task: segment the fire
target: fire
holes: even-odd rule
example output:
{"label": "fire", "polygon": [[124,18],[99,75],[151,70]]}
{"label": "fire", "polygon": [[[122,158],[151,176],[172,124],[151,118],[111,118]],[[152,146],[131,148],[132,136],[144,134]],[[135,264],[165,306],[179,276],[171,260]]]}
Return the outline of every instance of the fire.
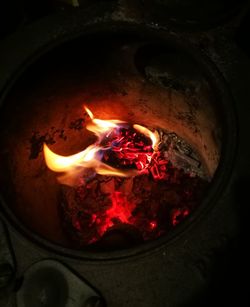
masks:
{"label": "fire", "polygon": [[151,240],[158,237],[177,225],[191,213],[192,207],[201,188],[206,188],[206,182],[198,177],[194,177],[177,167],[172,163],[173,147],[180,141],[172,137],[172,133],[166,134],[167,142],[162,136],[160,141],[161,130],[159,133],[138,124],[130,124],[124,121],[116,119],[106,120],[96,118],[89,108],[84,107],[89,117],[86,126],[88,130],[95,134],[97,141],[81,151],[69,156],[62,156],[53,151],[44,143],[44,155],[46,164],[50,170],[59,173],[58,180],[61,184],[70,186],[74,188],[61,187],[63,199],[61,203],[65,225],[71,226],[65,229],[75,242],[81,246],[92,244],[104,244],[114,237],[119,234],[126,239],[134,238],[136,242]]}
{"label": "fire", "polygon": [[[97,142],[89,146],[84,150],[71,156],[62,156],[55,153],[44,143],[44,155],[46,164],[48,168],[55,172],[65,173],[57,178],[60,183],[72,186],[76,184],[78,179],[81,178],[86,181],[96,174],[111,176],[130,177],[138,175],[147,167],[151,160],[153,153],[157,150],[157,146],[159,141],[158,134],[140,125],[136,124],[132,126],[134,130],[130,136],[127,131],[129,124],[120,120],[104,120],[95,118],[92,112],[87,107],[83,107],[91,119],[85,127],[97,136]],[[119,167],[114,167],[106,163],[109,158],[109,153],[115,159],[119,159],[124,166],[129,166],[129,169],[123,169]],[[151,143],[145,146],[138,135],[138,133],[149,139]],[[133,138],[138,139],[137,141],[133,141]],[[134,164],[135,168],[131,168]]]}
{"label": "fire", "polygon": [[155,149],[156,149],[156,148],[158,144],[158,135],[157,137],[156,133],[151,132],[150,130],[145,127],[142,126],[137,124],[134,124],[133,127],[141,133],[150,138],[152,142],[152,148]]}
{"label": "fire", "polygon": [[86,128],[90,131],[94,133],[97,137],[101,138],[103,134],[110,132],[113,129],[119,127],[119,123],[120,124],[126,123],[125,122],[118,120],[103,120],[94,118],[94,116],[92,112],[85,106],[84,108],[91,120],[91,121],[87,126]]}

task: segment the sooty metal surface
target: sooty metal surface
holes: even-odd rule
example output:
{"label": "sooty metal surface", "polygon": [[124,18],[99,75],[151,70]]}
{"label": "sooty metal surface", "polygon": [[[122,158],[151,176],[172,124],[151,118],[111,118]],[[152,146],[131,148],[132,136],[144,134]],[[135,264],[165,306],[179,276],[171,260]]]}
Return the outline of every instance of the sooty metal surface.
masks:
{"label": "sooty metal surface", "polygon": [[61,307],[81,307],[96,306],[100,307],[104,306],[100,297],[96,291],[79,278],[61,263],[53,260],[43,260],[33,265],[24,272],[22,285],[17,294],[17,304],[21,307],[32,306],[43,307],[41,306],[52,307],[56,306]]}
{"label": "sooty metal surface", "polygon": [[[213,297],[201,296],[212,280],[218,287],[217,302],[223,305],[233,292],[227,289],[233,290],[228,268],[223,271],[230,281],[230,285],[218,274],[223,266],[224,257],[220,258],[220,253],[225,252],[239,230],[238,215],[243,216],[238,206],[245,203],[243,187],[249,188],[249,162],[250,150],[245,141],[248,137],[248,108],[245,102],[250,100],[248,88],[249,72],[249,62],[232,42],[219,31],[214,33],[189,35],[188,40],[195,47],[208,55],[218,67],[230,86],[236,102],[234,107],[239,119],[241,131],[238,142],[239,158],[235,160],[235,139],[234,118],[227,114],[231,123],[231,153],[228,147],[226,163],[219,170],[220,180],[216,177],[213,190],[206,203],[214,203],[202,212],[198,212],[190,222],[189,227],[182,228],[171,238],[160,240],[142,248],[116,253],[94,255],[90,253],[81,253],[54,245],[33,234],[28,235],[20,222],[13,217],[5,206],[1,207],[1,218],[5,225],[1,234],[1,249],[5,250],[4,257],[0,256],[1,267],[0,278],[0,301],[3,306],[15,306],[17,299],[18,305],[25,303],[29,307],[34,303],[51,305],[55,298],[50,289],[58,290],[61,305],[66,306],[70,299],[67,293],[71,287],[67,280],[73,280],[78,286],[82,285],[95,296],[84,302],[89,306],[97,306],[99,297],[94,290],[86,286],[82,281],[86,279],[94,288],[99,290],[109,307],[122,306],[148,307],[177,306],[207,306],[216,305]],[[112,29],[118,29],[119,20],[123,25],[145,31],[145,26],[158,32],[161,30],[154,24],[140,26],[139,22],[120,14],[106,17],[102,21],[103,12],[91,21],[85,19],[88,14],[84,11],[76,14],[54,16],[38,23],[4,44],[2,62],[3,72],[0,77],[1,93],[3,102],[7,90],[17,76],[17,72],[21,73],[20,67],[46,45],[59,41],[85,31],[88,27],[100,31],[108,22]],[[38,273],[39,278],[34,280],[34,284],[26,283],[25,277]],[[29,287],[41,294],[36,297],[29,296]],[[244,293],[237,298],[237,303],[243,305]],[[180,40],[184,40],[182,33],[173,33]],[[53,283],[52,287],[47,288],[47,280]],[[38,267],[46,267],[40,275]],[[222,81],[221,91],[227,93]],[[239,260],[238,265],[242,270],[242,265]],[[10,249],[14,252],[15,262]],[[46,262],[48,258],[56,260]],[[237,282],[244,286],[239,278]],[[164,28],[165,34],[170,29]],[[217,73],[213,74],[217,81]],[[228,109],[232,107],[229,102]]]}

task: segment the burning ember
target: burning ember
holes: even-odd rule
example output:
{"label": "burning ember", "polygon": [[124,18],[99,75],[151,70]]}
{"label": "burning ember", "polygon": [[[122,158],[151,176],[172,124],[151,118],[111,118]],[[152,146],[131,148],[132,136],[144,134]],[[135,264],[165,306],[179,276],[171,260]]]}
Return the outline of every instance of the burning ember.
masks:
{"label": "burning ember", "polygon": [[[73,187],[81,176],[81,180],[87,181],[96,174],[111,176],[129,177],[137,175],[144,169],[148,167],[155,149],[158,143],[157,134],[152,132],[143,126],[137,125],[130,126],[125,122],[117,120],[102,120],[94,118],[93,114],[86,106],[85,108],[91,119],[90,123],[85,127],[90,131],[94,133],[98,139],[94,145],[91,145],[83,151],[68,157],[60,156],[54,153],[44,143],[44,153],[47,166],[52,170],[56,172],[64,172],[67,174],[59,177],[59,182]],[[114,167],[109,164],[111,160],[115,160],[118,167]],[[119,169],[120,166],[123,170]]]}
{"label": "burning ember", "polygon": [[137,124],[130,125],[126,122],[118,120],[105,120],[97,119],[89,109],[84,107],[90,119],[85,127],[96,135],[97,141],[82,151],[70,156],[61,156],[52,152],[44,143],[44,153],[46,164],[52,171],[62,173],[58,178],[62,186],[62,211],[65,228],[75,242],[80,246],[95,243],[101,244],[110,234],[119,232],[123,236],[135,239],[140,242],[156,238],[165,233],[170,229],[178,224],[195,208],[208,181],[204,170],[196,154],[183,140],[173,133],[152,130]]}

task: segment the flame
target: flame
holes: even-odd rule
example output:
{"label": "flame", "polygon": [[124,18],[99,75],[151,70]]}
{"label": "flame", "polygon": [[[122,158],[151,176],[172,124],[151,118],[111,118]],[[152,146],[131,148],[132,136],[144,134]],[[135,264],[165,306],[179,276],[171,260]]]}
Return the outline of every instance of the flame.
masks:
{"label": "flame", "polygon": [[94,115],[93,114],[90,110],[90,109],[85,106],[84,107],[85,111],[86,111],[92,121],[94,119]]}
{"label": "flame", "polygon": [[135,124],[134,123],[133,128],[136,130],[150,138],[152,142],[152,146],[155,150],[158,143],[158,137],[156,133],[154,133],[145,127],[137,124]]}
{"label": "flame", "polygon": [[[58,177],[60,183],[72,186],[76,184],[77,178],[81,177],[87,179],[96,174],[112,176],[129,177],[134,176],[139,174],[140,170],[123,170],[115,168],[101,161],[103,151],[107,149],[100,145],[104,137],[115,129],[120,127],[122,124],[126,124],[126,122],[118,120],[104,120],[95,118],[92,112],[85,106],[85,110],[90,117],[90,121],[86,126],[86,128],[97,136],[98,140],[95,144],[89,146],[84,150],[78,153],[68,156],[62,156],[55,153],[44,143],[43,150],[46,164],[48,168],[55,172],[64,173],[64,174]],[[156,150],[158,142],[158,135],[145,127],[135,124],[133,128],[151,139],[152,143],[152,148]]]}
{"label": "flame", "polygon": [[85,106],[84,108],[91,120],[91,121],[86,127],[88,130],[96,134],[96,135],[99,139],[103,134],[108,132],[113,129],[119,127],[119,123],[120,124],[126,123],[124,121],[116,120],[108,120],[96,119],[91,111]]}
{"label": "flame", "polygon": [[46,163],[49,169],[50,169],[55,172],[66,172],[73,166],[78,167],[76,166],[80,166],[84,167],[86,163],[86,167],[91,167],[91,162],[94,163],[95,157],[95,155],[98,150],[98,148],[93,145],[90,146],[85,150],[76,154],[69,156],[63,156],[56,154],[50,150],[48,146],[44,143],[44,154]]}

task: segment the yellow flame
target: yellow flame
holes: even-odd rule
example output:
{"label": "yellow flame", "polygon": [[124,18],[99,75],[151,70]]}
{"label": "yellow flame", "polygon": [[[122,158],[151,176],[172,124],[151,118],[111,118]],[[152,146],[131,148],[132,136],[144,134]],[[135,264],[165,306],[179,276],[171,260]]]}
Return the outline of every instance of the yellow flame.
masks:
{"label": "yellow flame", "polygon": [[90,109],[85,106],[84,107],[84,108],[87,113],[92,120],[94,119],[94,115],[93,114],[90,110]]}
{"label": "yellow flame", "polygon": [[[94,173],[102,175],[125,177],[129,177],[137,175],[139,171],[135,170],[120,170],[112,167],[102,162],[98,153],[99,151],[103,149],[100,145],[96,144],[91,145],[81,152],[68,156],[62,156],[54,153],[45,143],[43,147],[44,153],[45,161],[49,169],[55,172],[61,172],[66,174],[60,176],[58,179],[62,184],[73,185],[76,183],[76,179],[81,175],[91,170]],[[89,131],[95,133],[100,140],[103,134],[108,132],[115,128],[120,124],[125,122],[118,120],[106,120],[96,119],[91,111],[86,107],[84,107],[91,120],[86,127]],[[142,126],[136,124],[132,126],[138,131],[151,139],[153,148],[155,148],[158,142],[158,138],[157,134]]]}
{"label": "yellow flame", "polygon": [[137,124],[135,124],[134,123],[133,128],[136,130],[150,138],[152,142],[152,145],[153,149],[156,149],[156,145],[157,146],[159,141],[159,137],[156,131],[155,133],[154,133],[145,127]]}
{"label": "yellow flame", "polygon": [[68,172],[70,176],[61,176],[59,181],[66,184],[71,185],[69,182],[70,181],[68,177],[78,175],[84,172],[84,169],[93,169],[93,172],[102,175],[112,176],[127,177],[135,176],[139,172],[135,170],[124,171],[114,168],[102,162],[96,157],[96,153],[102,148],[98,146],[91,145],[83,151],[73,155],[69,156],[63,156],[56,154],[50,150],[48,146],[44,143],[44,154],[46,163],[49,169],[55,172]]}
{"label": "yellow flame", "polygon": [[85,106],[84,108],[91,120],[86,126],[87,130],[88,130],[96,134],[98,136],[96,137],[101,137],[102,134],[106,133],[110,130],[115,128],[118,127],[119,124],[125,123],[124,121],[116,120],[108,120],[96,119],[91,111]]}
{"label": "yellow flame", "polygon": [[52,171],[57,172],[65,172],[69,170],[72,166],[80,166],[89,165],[90,162],[94,160],[96,152],[100,149],[99,148],[93,145],[90,146],[85,150],[76,154],[69,156],[63,156],[56,154],[50,150],[48,146],[44,143],[44,152],[45,160],[47,165]]}

